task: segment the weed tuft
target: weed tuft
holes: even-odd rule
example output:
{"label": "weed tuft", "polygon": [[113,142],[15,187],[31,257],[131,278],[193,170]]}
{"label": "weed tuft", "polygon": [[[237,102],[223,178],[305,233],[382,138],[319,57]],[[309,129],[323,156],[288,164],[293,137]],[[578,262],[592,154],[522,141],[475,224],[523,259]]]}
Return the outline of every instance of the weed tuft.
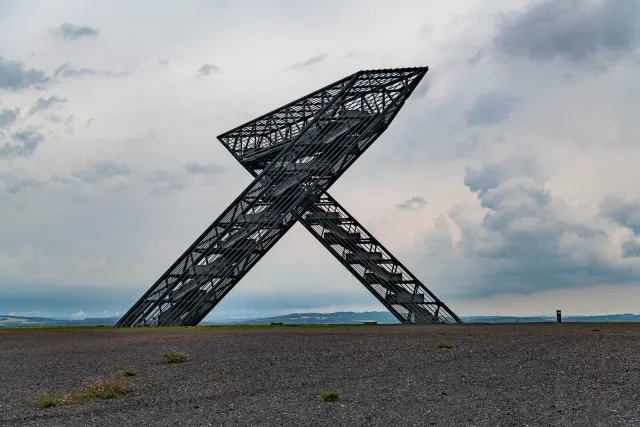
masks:
{"label": "weed tuft", "polygon": [[164,352],[162,356],[163,362],[168,364],[179,363],[183,363],[192,359],[184,353],[172,350]]}
{"label": "weed tuft", "polygon": [[590,331],[594,332],[598,332],[601,330],[598,328],[594,328]]}
{"label": "weed tuft", "polygon": [[137,374],[135,370],[128,364],[124,363],[126,364],[122,364],[121,368],[123,372],[124,376],[136,376]]}
{"label": "weed tuft", "polygon": [[442,349],[449,349],[454,347],[456,343],[452,342],[440,342],[437,344],[437,348]]}
{"label": "weed tuft", "polygon": [[115,378],[113,377],[108,379],[92,378],[83,382],[76,396],[77,398],[94,399],[107,399],[119,397],[125,395],[133,390],[131,384],[127,381],[121,378]]}
{"label": "weed tuft", "polygon": [[47,408],[55,406],[62,404],[61,399],[62,395],[53,395],[43,392],[39,392],[37,398],[37,402],[39,406],[43,408]]}
{"label": "weed tuft", "polygon": [[340,392],[334,391],[326,391],[328,392],[323,392],[321,395],[322,399],[326,402],[335,402],[339,400],[340,396]]}

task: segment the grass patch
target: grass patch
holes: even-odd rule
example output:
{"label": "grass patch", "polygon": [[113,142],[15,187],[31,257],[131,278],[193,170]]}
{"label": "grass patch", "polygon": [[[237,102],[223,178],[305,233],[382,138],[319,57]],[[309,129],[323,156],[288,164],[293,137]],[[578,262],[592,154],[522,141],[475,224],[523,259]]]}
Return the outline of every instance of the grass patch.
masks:
{"label": "grass patch", "polygon": [[125,363],[121,365],[121,368],[123,372],[124,376],[136,376],[137,374],[136,372],[129,364]]}
{"label": "grass patch", "polygon": [[320,394],[324,402],[336,402],[339,400],[340,396],[340,392],[334,391],[327,391]]}
{"label": "grass patch", "polygon": [[96,379],[90,379],[84,382],[81,386],[78,393],[80,397],[83,397],[87,399],[107,399],[114,398],[126,395],[134,389],[129,382],[121,378],[102,379],[98,378]]}
{"label": "grass patch", "polygon": [[590,331],[593,332],[600,332],[600,329],[598,328],[594,328]]}
{"label": "grass patch", "polygon": [[108,379],[96,378],[91,378],[85,381],[75,390],[69,393],[59,393],[55,394],[43,393],[39,393],[36,401],[40,407],[45,408],[56,406],[82,403],[94,399],[108,399],[121,397],[133,391],[133,387],[126,379],[113,377]]}
{"label": "grass patch", "polygon": [[42,392],[38,394],[36,401],[40,407],[45,408],[56,406],[63,404],[66,404],[65,399],[65,395],[61,394],[55,395],[50,395],[50,394]]}
{"label": "grass patch", "polygon": [[162,359],[163,363],[171,364],[176,363],[183,363],[192,359],[184,353],[172,350],[163,352]]}
{"label": "grass patch", "polygon": [[442,349],[449,349],[454,347],[456,343],[452,342],[440,342],[437,344],[437,348]]}
{"label": "grass patch", "polygon": [[540,335],[544,335],[548,334],[548,331],[546,330],[542,330],[544,331],[536,332],[536,334]]}

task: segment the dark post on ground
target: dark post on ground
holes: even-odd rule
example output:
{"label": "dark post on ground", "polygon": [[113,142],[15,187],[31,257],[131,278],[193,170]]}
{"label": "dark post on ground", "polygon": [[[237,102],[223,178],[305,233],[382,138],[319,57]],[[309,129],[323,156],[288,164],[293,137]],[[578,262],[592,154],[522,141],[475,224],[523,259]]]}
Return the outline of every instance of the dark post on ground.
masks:
{"label": "dark post on ground", "polygon": [[557,310],[556,313],[557,318],[557,322],[560,323],[562,322],[562,319],[561,310]]}

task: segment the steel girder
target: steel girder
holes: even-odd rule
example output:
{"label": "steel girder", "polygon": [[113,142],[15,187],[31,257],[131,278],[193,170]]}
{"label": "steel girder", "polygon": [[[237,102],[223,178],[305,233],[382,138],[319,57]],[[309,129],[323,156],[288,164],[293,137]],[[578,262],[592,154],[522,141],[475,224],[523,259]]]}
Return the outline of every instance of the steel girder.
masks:
{"label": "steel girder", "polygon": [[429,68],[418,68],[360,71],[217,137],[255,179],[119,321],[116,326],[146,326],[197,325],[258,261],[298,220],[386,307],[403,323],[460,323],[461,319],[434,295],[344,209],[326,191],[363,152],[384,132]]}

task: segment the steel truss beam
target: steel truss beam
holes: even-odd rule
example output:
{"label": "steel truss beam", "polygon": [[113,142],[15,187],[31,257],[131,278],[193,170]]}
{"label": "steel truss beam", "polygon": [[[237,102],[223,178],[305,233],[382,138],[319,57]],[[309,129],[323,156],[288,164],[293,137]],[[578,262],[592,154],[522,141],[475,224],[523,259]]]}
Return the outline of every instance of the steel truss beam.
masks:
{"label": "steel truss beam", "polygon": [[119,321],[116,326],[148,326],[197,325],[280,238],[299,220],[373,295],[403,323],[460,323],[460,319],[413,275],[334,199],[326,191],[367,148],[384,132],[429,68],[418,68],[360,71],[217,137],[255,179]]}

